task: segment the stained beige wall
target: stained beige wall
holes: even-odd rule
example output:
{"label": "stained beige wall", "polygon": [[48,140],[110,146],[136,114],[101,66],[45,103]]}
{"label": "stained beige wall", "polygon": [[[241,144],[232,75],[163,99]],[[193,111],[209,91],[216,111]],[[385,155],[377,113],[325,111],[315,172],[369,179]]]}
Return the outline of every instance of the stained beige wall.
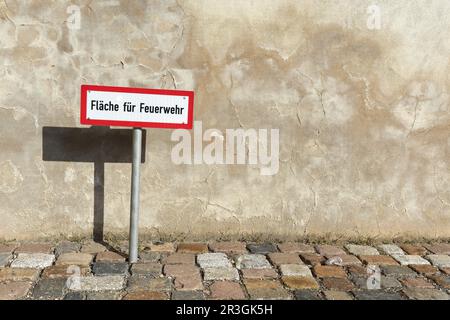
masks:
{"label": "stained beige wall", "polygon": [[[371,30],[371,13],[366,10],[374,1],[350,0],[323,1],[223,0],[161,1],[44,1],[0,0],[0,218],[0,239],[89,236],[92,228],[94,195],[94,167],[92,163],[43,161],[43,127],[79,127],[79,90],[82,83],[195,90],[195,119],[203,122],[203,128],[280,128],[280,170],[275,176],[261,176],[257,166],[233,165],[173,165],[170,159],[172,147],[171,130],[147,130],[146,161],[142,168],[141,218],[142,234],[169,237],[186,235],[190,238],[251,237],[259,235],[283,239],[328,234],[347,237],[450,236],[450,115],[449,111],[450,3],[446,0],[376,1],[381,11],[381,28]],[[130,164],[106,163],[105,168],[105,232],[125,236],[128,231]],[[69,28],[67,8],[74,3],[81,9],[80,30]]]}

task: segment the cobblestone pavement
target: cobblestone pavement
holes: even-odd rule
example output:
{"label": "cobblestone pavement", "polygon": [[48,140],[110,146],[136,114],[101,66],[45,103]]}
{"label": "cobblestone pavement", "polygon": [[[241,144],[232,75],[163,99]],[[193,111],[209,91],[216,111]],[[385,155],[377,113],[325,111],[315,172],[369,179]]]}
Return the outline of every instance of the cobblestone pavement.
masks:
{"label": "cobblestone pavement", "polygon": [[309,245],[301,243],[250,243],[234,242],[200,243],[150,243],[141,250],[139,263],[129,265],[126,261],[126,244],[111,247],[92,242],[80,244],[75,242],[62,242],[58,244],[38,243],[0,244],[0,299],[65,299],[70,300],[91,299],[158,299],[190,300],[203,299],[329,299],[333,300],[372,299],[450,299],[450,243],[364,246],[349,244],[343,246],[323,245]]}

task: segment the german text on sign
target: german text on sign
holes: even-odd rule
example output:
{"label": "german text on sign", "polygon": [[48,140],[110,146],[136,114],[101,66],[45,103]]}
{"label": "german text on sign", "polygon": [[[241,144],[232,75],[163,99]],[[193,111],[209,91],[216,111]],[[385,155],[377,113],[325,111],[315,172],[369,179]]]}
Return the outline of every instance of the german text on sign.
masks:
{"label": "german text on sign", "polygon": [[112,126],[121,126],[142,127],[192,129],[193,115],[193,101],[194,95],[193,91],[149,89],[118,87],[97,86],[91,85],[83,85],[81,88],[81,124]]}

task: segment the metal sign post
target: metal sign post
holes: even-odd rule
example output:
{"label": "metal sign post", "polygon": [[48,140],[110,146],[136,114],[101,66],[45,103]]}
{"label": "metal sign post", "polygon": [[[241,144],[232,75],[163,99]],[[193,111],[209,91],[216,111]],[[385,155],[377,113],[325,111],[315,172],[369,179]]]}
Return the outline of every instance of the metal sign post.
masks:
{"label": "metal sign post", "polygon": [[158,89],[132,88],[90,85],[81,85],[81,94],[80,124],[96,126],[120,126],[133,127],[133,140],[130,214],[129,257],[129,262],[134,263],[138,261],[138,236],[139,214],[140,170],[142,142],[142,127],[155,128],[182,129],[193,129],[193,109],[194,91]]}
{"label": "metal sign post", "polygon": [[141,155],[142,133],[142,128],[133,128],[133,144],[132,165],[131,188],[130,228],[129,237],[129,262],[134,263],[138,261],[138,236],[139,214],[140,188],[140,171]]}

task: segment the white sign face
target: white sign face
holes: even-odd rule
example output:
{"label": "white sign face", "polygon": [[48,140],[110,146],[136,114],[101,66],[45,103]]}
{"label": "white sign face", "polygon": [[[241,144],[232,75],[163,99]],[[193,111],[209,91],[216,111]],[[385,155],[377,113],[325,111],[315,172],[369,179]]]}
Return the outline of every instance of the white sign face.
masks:
{"label": "white sign face", "polygon": [[194,93],[191,91],[167,90],[111,87],[83,85],[81,92],[81,124],[116,126],[147,127],[164,128],[181,128],[188,129],[192,128],[193,112],[193,97]]}

